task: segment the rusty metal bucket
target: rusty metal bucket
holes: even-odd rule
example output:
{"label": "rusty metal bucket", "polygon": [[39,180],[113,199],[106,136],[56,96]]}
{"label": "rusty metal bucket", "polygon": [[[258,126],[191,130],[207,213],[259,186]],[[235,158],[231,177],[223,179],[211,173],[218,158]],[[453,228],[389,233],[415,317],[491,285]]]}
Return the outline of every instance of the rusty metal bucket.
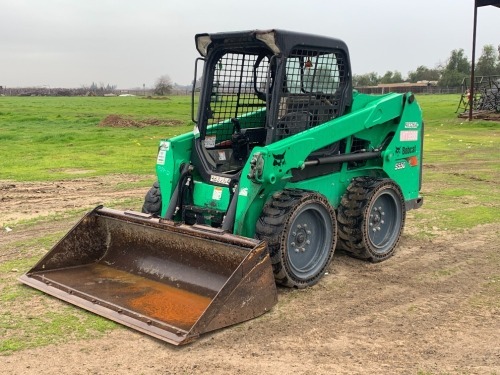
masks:
{"label": "rusty metal bucket", "polygon": [[194,226],[178,225],[135,212],[125,212],[99,207],[86,215],[33,268],[20,278],[21,282],[68,302],[175,345],[185,344],[203,333],[251,319],[268,311],[277,301],[276,287],[266,244],[255,240]]}

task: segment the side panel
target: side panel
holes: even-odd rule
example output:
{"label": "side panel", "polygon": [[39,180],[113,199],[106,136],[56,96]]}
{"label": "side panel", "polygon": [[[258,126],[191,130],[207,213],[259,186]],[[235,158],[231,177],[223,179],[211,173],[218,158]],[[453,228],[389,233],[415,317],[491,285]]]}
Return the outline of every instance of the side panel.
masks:
{"label": "side panel", "polygon": [[375,166],[366,166],[350,170],[344,169],[344,170],[327,175],[294,183],[287,184],[286,188],[293,188],[317,191],[326,197],[330,203],[335,209],[339,206],[341,199],[352,179],[360,176],[383,177],[387,176],[382,168]]}
{"label": "side panel", "polygon": [[[264,204],[273,193],[287,187],[294,187],[317,191],[326,196],[334,207],[338,206],[341,198],[352,178],[359,176],[390,177],[401,187],[405,200],[418,199],[421,173],[422,123],[421,111],[412,94],[392,94],[381,96],[356,95],[351,113],[267,146],[255,148],[241,174],[235,226],[234,233],[253,238],[256,222],[260,215]],[[367,141],[370,152],[378,148],[383,150],[380,158],[367,161],[356,169],[344,162],[340,171],[327,175],[293,183],[290,182],[293,168],[302,168],[307,158],[313,151],[351,136]],[[247,177],[252,170],[250,161],[256,153],[260,153],[261,169],[258,179]],[[358,99],[362,104],[356,103]]]}
{"label": "side panel", "polygon": [[185,163],[189,163],[191,159],[192,147],[194,136],[195,135],[191,132],[170,139],[162,140],[160,143],[158,154],[157,156],[156,171],[160,187],[162,198],[162,210],[161,215],[164,216],[166,212],[172,194],[178,181],[180,173],[181,165]]}
{"label": "side panel", "polygon": [[421,184],[422,168],[423,140],[424,135],[422,117],[420,108],[416,102],[410,105],[405,105],[399,124],[398,129],[392,141],[383,154],[384,160],[384,170],[388,177],[394,180],[401,188],[406,201],[419,198],[419,192]]}
{"label": "side panel", "polygon": [[212,185],[196,180],[195,179],[193,190],[193,204],[196,206],[211,209],[225,211],[229,204],[230,195],[229,188],[225,187],[218,186]]}
{"label": "side panel", "polygon": [[[241,173],[233,234],[249,237],[254,237],[255,223],[259,218],[265,203],[273,193],[288,187],[294,187],[318,191],[327,197],[333,206],[337,207],[344,192],[352,178],[359,176],[389,177],[400,185],[406,201],[419,198],[423,128],[420,108],[411,94],[391,94],[381,96],[355,95],[352,112],[324,124],[264,147],[255,147]],[[331,174],[293,183],[291,181],[293,168],[302,168],[308,156],[314,151],[349,137],[355,137],[366,142],[368,152],[378,148],[383,149],[381,158],[367,161],[356,168],[344,162],[340,171]],[[163,204],[162,215],[164,215],[179,176],[181,164],[192,161],[191,157],[194,133],[187,133],[161,142],[160,149],[157,160],[157,172],[161,187]],[[212,205],[216,209],[224,211],[230,201],[225,187],[220,195],[208,184],[204,183],[202,189],[194,194],[196,206]],[[258,177],[250,177],[256,168],[252,160],[256,153],[260,155],[260,169]]]}

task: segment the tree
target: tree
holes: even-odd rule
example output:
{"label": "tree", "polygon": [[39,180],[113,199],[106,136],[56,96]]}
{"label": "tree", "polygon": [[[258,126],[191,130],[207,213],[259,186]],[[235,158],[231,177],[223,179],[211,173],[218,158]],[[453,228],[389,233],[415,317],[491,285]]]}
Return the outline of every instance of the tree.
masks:
{"label": "tree", "polygon": [[397,71],[395,71],[392,78],[392,83],[400,83],[405,81],[402,76],[401,72]]}
{"label": "tree", "polygon": [[498,55],[497,70],[497,74],[500,75],[500,45],[498,45]]}
{"label": "tree", "polygon": [[404,81],[400,72],[396,71],[395,72],[389,71],[388,71],[381,77],[380,82],[381,83],[387,84],[394,83],[400,83]]}
{"label": "tree", "polygon": [[477,62],[475,70],[475,76],[489,76],[496,75],[500,74],[500,61],[498,61],[497,54],[493,45],[485,45],[483,48],[482,53]]}
{"label": "tree", "polygon": [[471,64],[465,54],[463,49],[452,50],[450,57],[447,61],[446,65],[443,69],[441,77],[439,81],[439,86],[460,86],[464,78],[470,75]]}
{"label": "tree", "polygon": [[195,91],[200,91],[202,83],[202,77],[198,78],[195,82],[194,79],[191,83],[192,86],[194,83],[195,88]]}
{"label": "tree", "polygon": [[353,85],[356,87],[371,86],[375,86],[379,84],[380,78],[378,74],[374,72],[370,72],[372,73],[368,73],[360,75],[354,75],[353,78]]}
{"label": "tree", "polygon": [[167,95],[171,93],[173,88],[173,84],[171,78],[167,75],[163,75],[157,79],[155,85],[154,91],[155,95]]}
{"label": "tree", "polygon": [[380,83],[387,84],[392,82],[393,71],[388,71],[381,77],[380,82]]}
{"label": "tree", "polygon": [[421,65],[414,71],[410,71],[408,74],[408,80],[413,83],[415,83],[419,81],[438,81],[440,77],[440,73],[439,69],[429,69],[428,67]]}
{"label": "tree", "polygon": [[461,85],[463,81],[463,79],[468,77],[468,75],[466,74],[461,73],[457,71],[452,70],[450,71],[443,71],[442,75],[438,83],[439,86],[446,87],[456,87]]}

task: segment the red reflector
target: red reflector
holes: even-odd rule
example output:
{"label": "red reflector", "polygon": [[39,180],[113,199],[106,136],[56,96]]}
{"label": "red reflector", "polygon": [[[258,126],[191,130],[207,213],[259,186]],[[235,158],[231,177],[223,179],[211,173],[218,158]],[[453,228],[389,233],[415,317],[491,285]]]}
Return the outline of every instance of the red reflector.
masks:
{"label": "red reflector", "polygon": [[412,156],[412,157],[407,158],[408,163],[413,167],[418,165],[419,164],[418,162],[418,158],[416,156]]}

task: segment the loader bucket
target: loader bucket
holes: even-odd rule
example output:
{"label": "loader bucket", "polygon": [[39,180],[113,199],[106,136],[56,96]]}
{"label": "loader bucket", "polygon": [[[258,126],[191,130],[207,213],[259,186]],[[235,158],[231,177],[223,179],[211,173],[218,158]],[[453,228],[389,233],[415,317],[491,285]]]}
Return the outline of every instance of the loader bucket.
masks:
{"label": "loader bucket", "polygon": [[202,227],[175,224],[135,212],[125,212],[99,207],[82,218],[33,268],[20,278],[21,282],[80,307],[175,345],[181,345],[193,340],[203,333],[251,319],[268,311],[277,301],[276,287],[266,243]]}

